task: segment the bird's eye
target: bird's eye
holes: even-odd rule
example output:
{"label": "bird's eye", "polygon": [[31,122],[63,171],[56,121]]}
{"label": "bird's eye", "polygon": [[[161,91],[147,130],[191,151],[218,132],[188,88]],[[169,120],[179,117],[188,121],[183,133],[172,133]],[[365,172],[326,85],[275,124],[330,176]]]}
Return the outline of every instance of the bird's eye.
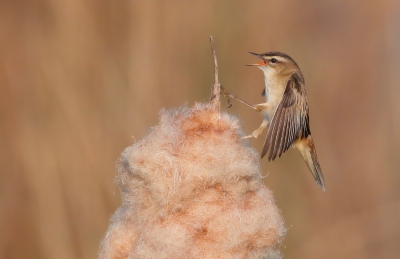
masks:
{"label": "bird's eye", "polygon": [[269,61],[272,63],[276,63],[277,61],[277,59],[273,58]]}

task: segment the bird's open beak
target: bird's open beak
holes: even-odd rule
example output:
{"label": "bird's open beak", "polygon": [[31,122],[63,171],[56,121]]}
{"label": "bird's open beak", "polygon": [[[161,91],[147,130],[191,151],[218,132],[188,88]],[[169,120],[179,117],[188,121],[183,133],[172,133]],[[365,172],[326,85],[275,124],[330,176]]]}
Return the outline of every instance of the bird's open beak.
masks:
{"label": "bird's open beak", "polygon": [[[247,64],[246,66],[264,66],[267,62],[267,61],[263,59],[263,62],[251,64]],[[262,59],[261,55],[256,53],[250,52],[248,52],[248,53],[256,56]]]}

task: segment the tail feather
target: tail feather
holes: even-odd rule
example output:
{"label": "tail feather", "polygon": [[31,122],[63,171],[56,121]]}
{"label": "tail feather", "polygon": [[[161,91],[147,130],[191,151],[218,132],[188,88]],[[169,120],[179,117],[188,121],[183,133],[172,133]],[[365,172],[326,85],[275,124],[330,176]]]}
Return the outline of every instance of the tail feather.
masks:
{"label": "tail feather", "polygon": [[295,143],[295,145],[300,152],[307,165],[313,176],[318,185],[325,191],[325,183],[323,175],[319,164],[317,155],[313,140],[310,134],[307,138],[299,140]]}

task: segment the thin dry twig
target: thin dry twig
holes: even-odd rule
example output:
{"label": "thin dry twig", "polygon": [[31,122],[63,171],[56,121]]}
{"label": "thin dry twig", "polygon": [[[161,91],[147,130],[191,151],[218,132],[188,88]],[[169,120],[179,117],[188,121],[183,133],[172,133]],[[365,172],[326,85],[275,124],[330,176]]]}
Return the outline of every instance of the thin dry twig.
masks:
{"label": "thin dry twig", "polygon": [[221,87],[218,78],[218,67],[216,53],[213,38],[214,37],[210,36],[210,42],[213,56],[215,72],[215,81],[212,89],[212,93],[210,99],[210,101],[213,107],[216,109],[220,110],[220,95]]}

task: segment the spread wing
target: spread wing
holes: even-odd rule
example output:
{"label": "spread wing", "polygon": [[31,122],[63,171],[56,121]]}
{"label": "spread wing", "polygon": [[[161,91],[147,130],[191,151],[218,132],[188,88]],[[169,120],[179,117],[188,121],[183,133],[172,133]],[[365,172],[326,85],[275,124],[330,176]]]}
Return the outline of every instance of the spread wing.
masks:
{"label": "spread wing", "polygon": [[268,160],[274,160],[278,155],[279,157],[299,138],[305,138],[311,134],[309,124],[308,105],[304,85],[304,80],[300,74],[294,73],[287,82],[286,88],[281,101],[277,108],[273,117],[267,134],[262,153],[261,158],[269,151]]}

